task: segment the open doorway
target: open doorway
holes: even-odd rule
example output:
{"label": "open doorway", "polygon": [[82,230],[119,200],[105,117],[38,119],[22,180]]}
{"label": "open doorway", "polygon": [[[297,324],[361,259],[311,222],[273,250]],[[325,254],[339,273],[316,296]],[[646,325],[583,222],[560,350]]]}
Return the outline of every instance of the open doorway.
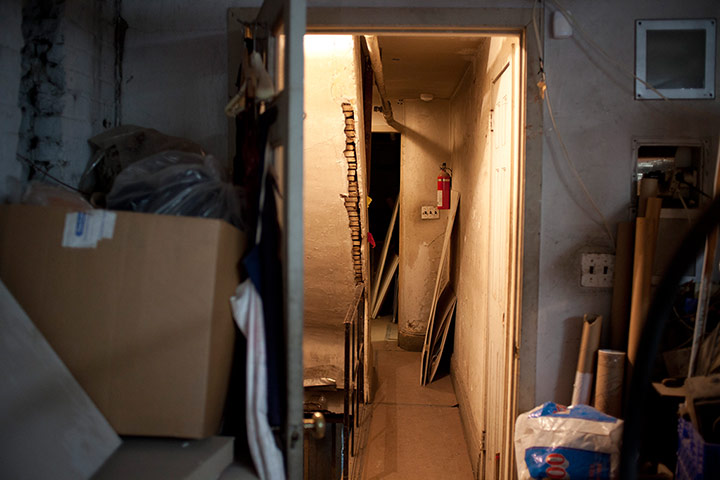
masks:
{"label": "open doorway", "polygon": [[[391,222],[396,222],[396,215],[395,208],[399,198],[400,182],[401,144],[400,134],[395,132],[372,132],[370,163],[371,167],[369,178],[369,195],[370,201],[368,207],[369,231],[373,238],[375,246],[370,249],[370,266],[371,278],[378,279],[380,271],[380,264],[387,262],[387,257],[394,258],[399,252],[398,232],[396,228],[391,227]],[[397,323],[397,295],[398,291],[397,276],[396,272],[390,275],[391,280],[382,301],[377,305],[372,305],[371,316],[391,316],[392,323]]]}
{"label": "open doorway", "polygon": [[[479,33],[403,35],[396,33],[376,36],[382,53],[385,99],[376,93],[372,111],[372,156],[357,153],[367,146],[359,140],[349,147],[347,110],[340,109],[343,104],[352,105],[353,126],[364,125],[367,97],[362,94],[363,36],[307,35],[305,45],[316,44],[318,51],[306,51],[305,184],[306,297],[305,342],[306,369],[312,362],[339,362],[342,321],[351,284],[354,255],[359,251],[363,264],[362,279],[371,295],[378,286],[376,262],[378,250],[368,247],[367,232],[382,243],[387,226],[374,224],[373,206],[380,202],[392,204],[392,195],[373,191],[384,171],[375,147],[385,139],[399,146],[399,178],[397,226],[398,317],[400,345],[408,350],[420,350],[440,294],[456,298],[455,330],[451,376],[468,443],[478,443],[467,450],[484,452],[469,461],[473,470],[496,479],[512,469],[511,419],[515,419],[515,356],[518,326],[519,271],[522,164],[521,113],[522,48],[520,35]],[[422,218],[423,209],[437,206],[437,179],[442,163],[452,169],[455,204],[431,218]],[[354,193],[350,172],[357,177],[359,213],[348,217],[345,198]],[[377,357],[366,343],[366,371],[372,372]],[[362,231],[360,248],[354,243],[353,218],[358,218]],[[346,162],[348,148],[356,153],[357,167]],[[392,123],[386,117],[388,105],[393,109]],[[416,383],[420,372],[412,372],[410,381]],[[364,133],[356,129],[354,139],[363,139]],[[372,309],[366,308],[366,323],[372,316]],[[320,323],[326,332],[318,337]],[[319,317],[316,308],[327,312]],[[338,248],[338,257],[329,254]]]}
{"label": "open doorway", "polygon": [[[438,117],[442,127],[434,131],[411,117],[424,109],[414,100],[393,99],[393,104],[414,108],[401,138],[406,139],[416,132],[418,141],[428,132],[436,139],[440,134],[442,146],[454,161],[454,187],[463,190],[450,248],[467,253],[460,258],[452,257],[448,275],[458,289],[457,330],[455,338],[464,339],[465,347],[456,348],[453,358],[453,377],[475,477],[507,477],[512,469],[512,425],[517,409],[516,387],[518,383],[530,393],[534,392],[533,349],[518,360],[521,303],[531,322],[522,328],[533,334],[534,318],[530,300],[523,299],[520,289],[522,269],[536,271],[532,256],[538,243],[533,235],[536,219],[528,217],[530,232],[525,239],[523,233],[526,191],[531,199],[536,199],[539,188],[539,163],[530,163],[529,186],[525,182],[525,116],[531,123],[540,124],[539,109],[528,107],[525,98],[531,74],[538,68],[534,60],[527,69],[528,58],[538,57],[532,46],[526,56],[523,30],[531,10],[479,9],[448,10],[410,9],[402,22],[392,15],[393,9],[334,9],[309,9],[307,30],[313,34],[346,32],[397,37],[485,37],[487,57],[478,59],[462,78],[470,88],[457,88],[449,100],[448,115]],[[500,137],[490,132],[498,120],[506,121],[509,128],[502,129],[513,137],[504,151],[512,156],[505,165],[493,163],[488,155]],[[511,78],[512,96],[499,103],[487,96],[493,85],[503,78]],[[502,238],[507,242],[504,248],[494,249],[494,254],[508,257],[505,268],[489,266],[491,238],[493,230],[504,232],[504,237],[494,235],[493,246],[503,245]],[[365,229],[367,210],[364,195],[358,195],[358,221]],[[480,172],[459,167],[464,159],[484,159]],[[495,207],[492,216],[489,211],[494,195],[508,193],[510,198]],[[306,342],[303,356],[317,359],[326,348],[308,348]],[[305,258],[322,257],[324,247],[309,252],[306,243]],[[366,261],[365,231],[361,231],[361,258]],[[522,260],[523,239],[531,252],[530,260]],[[362,123],[362,108],[354,108],[352,118]],[[498,183],[503,173],[511,183],[501,190]],[[535,136],[526,140],[535,150],[541,143]],[[330,176],[328,169],[315,169],[313,176]],[[504,116],[490,106],[508,106]],[[320,292],[333,303],[332,289]],[[367,194],[366,186],[360,181],[357,192]],[[427,63],[437,71],[443,71],[436,61]],[[357,65],[346,64],[345,72],[359,69]],[[491,171],[497,172],[495,186],[490,183]],[[370,167],[357,162],[356,173]],[[526,204],[529,212],[537,211],[532,201]],[[309,324],[305,322],[304,339],[308,339]],[[415,318],[416,326],[423,324],[422,315]],[[306,110],[303,124],[312,123]],[[362,265],[363,282],[370,278]],[[395,117],[404,121],[404,108]],[[412,165],[403,152],[403,164]],[[498,213],[508,210],[511,215],[504,217]],[[425,142],[431,149],[438,141]],[[433,184],[438,171],[430,173]],[[333,83],[345,74],[331,77]],[[305,137],[305,155],[310,143]],[[306,180],[310,168],[305,161]],[[406,210],[417,212],[417,205]],[[500,56],[510,53],[505,62]],[[520,403],[532,402],[531,396]],[[325,67],[315,71],[328,73]],[[479,338],[482,345],[471,343]],[[500,312],[500,318],[489,318]]]}

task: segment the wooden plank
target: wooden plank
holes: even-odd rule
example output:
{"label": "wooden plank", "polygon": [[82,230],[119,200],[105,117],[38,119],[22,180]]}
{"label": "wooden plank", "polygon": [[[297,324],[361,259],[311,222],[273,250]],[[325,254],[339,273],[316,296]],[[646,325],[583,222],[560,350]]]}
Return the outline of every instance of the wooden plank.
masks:
{"label": "wooden plank", "polygon": [[372,313],[372,318],[376,318],[378,314],[379,310],[386,295],[390,284],[394,274],[398,267],[399,263],[399,256],[395,254],[382,280],[382,284],[380,287],[378,294]]}
{"label": "wooden plank", "polygon": [[[390,243],[397,219],[399,210],[400,202],[399,195],[396,199],[395,205],[388,228],[386,232],[385,239],[383,246],[374,281],[373,281],[370,300],[371,311],[375,311],[375,306],[380,282],[383,277],[382,276],[387,256]],[[375,316],[371,316],[371,318],[375,318]]]}
{"label": "wooden plank", "polygon": [[646,217],[647,202],[649,198],[657,197],[659,192],[658,180],[654,178],[642,178],[640,181],[640,188],[638,202],[638,217]]}
{"label": "wooden plank", "polygon": [[648,198],[646,217],[640,217],[636,219],[635,249],[634,257],[630,320],[627,349],[628,357],[628,368],[626,374],[626,380],[629,384],[640,338],[645,322],[650,300],[652,269],[653,260],[655,255],[660,208],[662,201],[658,198]]}
{"label": "wooden plank", "polygon": [[442,250],[438,267],[433,296],[421,358],[421,366],[420,379],[421,385],[425,385],[429,363],[430,348],[434,319],[440,292],[443,290],[445,285],[440,286],[441,280],[449,253],[449,245],[456,215],[460,196],[459,192],[453,190],[451,193],[451,207],[449,216],[447,221]]}
{"label": "wooden plank", "polygon": [[609,329],[610,333],[610,347],[614,350],[624,351],[627,346],[627,342],[632,285],[634,237],[635,233],[633,222],[620,222],[618,226],[616,238],[616,255],[613,288],[612,304]]}
{"label": "wooden plank", "polygon": [[118,436],[8,290],[0,280],[0,330],[2,334],[0,345],[0,426],[0,468],[3,478],[18,478],[86,479],[91,477],[121,444]]}
{"label": "wooden plank", "polygon": [[[712,276],[715,264],[715,254],[717,246],[718,236],[718,229],[714,228],[707,237],[705,247],[701,280],[698,299],[693,336],[689,366],[688,377],[694,376],[696,372],[698,352],[700,345],[700,341],[705,332],[705,327],[709,305]],[[719,141],[716,163],[713,195],[717,196],[720,191],[720,143]]]}
{"label": "wooden plank", "polygon": [[[436,336],[436,340],[432,347],[431,353],[429,374],[426,380],[426,383],[431,383],[435,377],[442,358],[447,338],[450,325],[452,321],[452,317],[455,311],[457,303],[457,297],[451,289],[450,292],[449,301],[444,305],[442,319]],[[439,343],[436,348],[435,343]]]}

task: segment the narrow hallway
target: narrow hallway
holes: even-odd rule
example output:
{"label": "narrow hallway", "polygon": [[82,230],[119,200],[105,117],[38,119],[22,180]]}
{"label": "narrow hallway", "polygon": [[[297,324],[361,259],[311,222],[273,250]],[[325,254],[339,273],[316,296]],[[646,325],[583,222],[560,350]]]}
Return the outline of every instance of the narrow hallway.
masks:
{"label": "narrow hallway", "polygon": [[405,351],[397,346],[397,325],[390,323],[391,317],[380,317],[372,323],[372,339],[377,377],[377,389],[373,403],[369,407],[373,415],[364,432],[364,445],[358,459],[360,468],[355,470],[357,477],[364,480],[395,479],[471,479],[472,473],[455,394],[449,374],[425,387],[420,387],[420,353]]}

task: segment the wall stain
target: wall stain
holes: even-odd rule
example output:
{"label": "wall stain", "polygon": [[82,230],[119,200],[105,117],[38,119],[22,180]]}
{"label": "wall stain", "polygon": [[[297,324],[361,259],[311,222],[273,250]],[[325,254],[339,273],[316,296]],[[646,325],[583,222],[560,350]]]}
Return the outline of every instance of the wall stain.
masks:
{"label": "wall stain", "polygon": [[[41,2],[25,2],[22,11],[22,32],[24,43],[21,53],[21,79],[18,100],[18,104],[22,113],[17,152],[18,156],[46,169],[59,165],[57,160],[64,158],[61,122],[59,118],[64,108],[65,81],[64,58],[64,39],[60,31],[60,25],[64,12],[64,1],[43,1]],[[27,179],[32,179],[35,174],[34,168],[27,171]]]}

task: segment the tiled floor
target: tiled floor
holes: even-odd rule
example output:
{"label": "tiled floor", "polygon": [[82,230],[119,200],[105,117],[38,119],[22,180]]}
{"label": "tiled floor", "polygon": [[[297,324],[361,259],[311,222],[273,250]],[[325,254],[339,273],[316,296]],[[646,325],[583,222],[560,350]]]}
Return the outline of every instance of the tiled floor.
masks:
{"label": "tiled floor", "polygon": [[369,407],[372,417],[364,432],[364,445],[357,460],[360,468],[354,470],[362,480],[397,479],[473,479],[455,395],[448,375],[425,387],[420,387],[420,354],[416,352],[407,352],[397,347],[396,325],[388,324],[385,319],[380,319],[373,326],[372,331],[378,381],[374,402]]}

